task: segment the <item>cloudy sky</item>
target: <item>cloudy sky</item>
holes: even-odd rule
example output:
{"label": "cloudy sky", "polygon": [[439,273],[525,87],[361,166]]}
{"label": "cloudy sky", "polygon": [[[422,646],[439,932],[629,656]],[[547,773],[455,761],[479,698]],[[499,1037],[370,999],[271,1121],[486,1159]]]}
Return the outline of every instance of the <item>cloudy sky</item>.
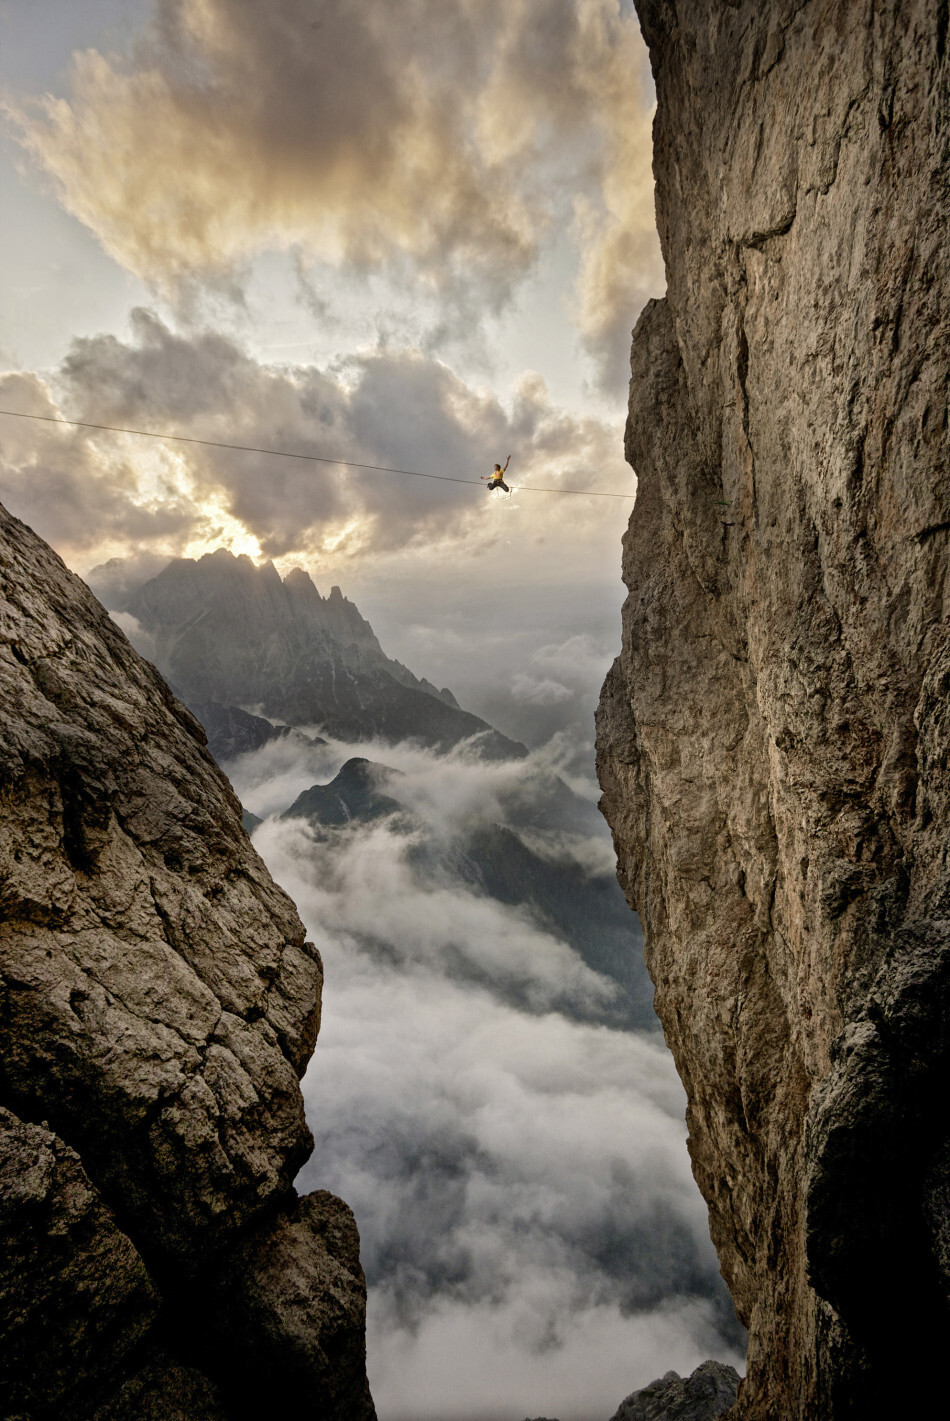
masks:
{"label": "cloudy sky", "polygon": [[221,546],[310,568],[321,591],[336,582],[362,607],[390,652],[480,709],[544,731],[576,688],[533,658],[567,646],[602,668],[618,637],[619,543],[635,484],[620,449],[630,330],[645,299],[664,289],[653,219],[649,134],[653,98],[647,58],[629,0],[273,0],[0,0],[0,97],[4,108],[0,240],[0,408],[284,449],[476,480],[510,453],[513,483],[626,494],[623,499],[519,492],[508,502],[477,487],[0,419],[0,495],[81,573],[111,557],[163,558]]}
{"label": "cloudy sky", "polygon": [[[630,332],[645,300],[663,292],[650,171],[651,77],[630,0],[43,0],[0,0],[0,409],[382,465],[476,482],[445,482],[0,417],[0,498],[82,574],[115,557],[151,576],[168,558],[221,547],[309,570],[323,593],[337,583],[369,619],[386,650],[546,757],[588,795],[594,702],[619,640],[620,544],[636,483],[621,454]],[[660,1041],[568,1019],[554,1008],[566,991],[595,1000],[602,988],[569,952],[497,905],[418,888],[383,827],[346,851],[313,850],[295,830],[266,823],[255,841],[293,895],[328,961],[328,1000],[320,1046],[306,1086],[319,1147],[306,1182],[336,1187],[357,1208],[374,1284],[370,1320],[372,1377],[385,1421],[555,1414],[568,1421],[608,1416],[631,1386],[736,1347],[685,1151],[681,1089]],[[263,757],[234,771],[237,787],[258,814],[284,808],[316,772]],[[516,1012],[505,993],[461,986],[443,958],[448,927],[479,970],[518,976],[538,997],[533,1013]],[[491,794],[423,761],[403,766],[447,812]],[[514,496],[489,495],[476,481],[510,453]],[[360,913],[384,901],[388,912],[375,935]],[[437,1243],[423,1236],[438,1202]],[[577,1168],[563,1141],[579,1142]]]}

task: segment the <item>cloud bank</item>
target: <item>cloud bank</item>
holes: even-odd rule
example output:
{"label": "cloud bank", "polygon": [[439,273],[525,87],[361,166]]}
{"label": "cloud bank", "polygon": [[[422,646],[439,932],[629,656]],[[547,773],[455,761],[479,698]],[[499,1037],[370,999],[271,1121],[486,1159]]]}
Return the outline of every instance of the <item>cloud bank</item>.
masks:
{"label": "cloud bank", "polygon": [[[423,885],[408,871],[411,842],[382,823],[314,841],[301,822],[270,819],[255,832],[254,844],[297,903],[326,964],[324,1026],[303,1087],[317,1149],[297,1184],[339,1191],[357,1213],[369,1286],[369,1364],[377,1405],[389,1421],[502,1421],[554,1414],[564,1421],[604,1421],[628,1392],[669,1367],[686,1372],[710,1355],[739,1362],[741,1343],[708,1236],[705,1208],[692,1180],[685,1145],[683,1092],[658,1034],[617,1031],[597,1022],[598,1000],[609,1010],[603,985],[565,945],[534,927],[520,911],[464,891],[458,884]],[[361,751],[400,769],[399,798],[442,833],[503,813],[529,769],[524,763],[483,765],[412,749],[370,746]],[[244,802],[259,815],[281,808],[312,780],[329,778],[353,748],[317,747],[305,757],[284,743],[240,758],[227,767]],[[578,821],[575,850],[604,832]],[[586,997],[587,1021],[573,1014],[579,998]],[[525,999],[513,1006],[511,986],[517,980]]]}
{"label": "cloud bank", "polygon": [[[263,365],[218,332],[176,333],[151,310],[133,311],[130,341],[104,335],[76,340],[53,381],[29,374],[0,375],[0,405],[10,409],[156,431],[473,479],[475,486],[112,434],[3,419],[0,489],[11,507],[79,567],[106,557],[139,552],[190,555],[221,544],[271,558],[308,560],[317,572],[413,551],[468,561],[496,544],[521,505],[517,498],[502,509],[476,480],[511,451],[516,482],[587,489],[631,487],[613,426],[597,419],[569,416],[552,405],[541,379],[525,377],[511,405],[466,384],[442,362],[409,350],[382,351],[352,358],[336,369]],[[581,547],[586,534],[612,517],[619,530],[624,501],[526,495],[525,528],[537,550],[545,537],[569,535]]]}
{"label": "cloud bank", "polygon": [[611,0],[546,0],[543,16],[526,0],[419,0],[393,7],[387,0],[271,0],[156,0],[153,24],[125,56],[88,50],[74,57],[69,96],[23,99],[9,107],[22,143],[53,183],[63,205],[90,228],[117,262],[168,296],[196,283],[239,284],[246,263],[263,250],[291,251],[305,282],[309,261],[364,274],[382,270],[439,301],[443,325],[465,325],[475,314],[501,310],[551,234],[568,229],[581,256],[576,297],[580,332],[597,360],[611,365],[645,297],[663,283],[653,223],[649,128],[652,96],[645,51],[632,10]]}
{"label": "cloud bank", "polygon": [[[8,106],[23,145],[68,210],[178,315],[133,312],[130,333],[75,340],[58,371],[0,376],[0,407],[476,478],[511,450],[513,483],[633,492],[617,423],[565,414],[530,371],[504,401],[435,356],[504,311],[563,246],[575,328],[606,391],[624,388],[630,328],[644,299],[662,289],[649,166],[651,94],[644,48],[629,4],[600,0],[471,0],[156,0],[151,26],[125,54],[77,53],[66,95],[19,99]],[[254,841],[299,905],[327,965],[325,1024],[305,1088],[317,1149],[300,1185],[334,1188],[356,1208],[370,1284],[370,1368],[386,1421],[515,1421],[524,1414],[603,1421],[627,1392],[669,1366],[686,1372],[710,1354],[737,1362],[740,1345],[685,1154],[682,1091],[659,1039],[606,1026],[612,986],[524,913],[447,883],[420,884],[391,825],[316,843],[297,825],[266,821]],[[607,662],[620,583],[604,591],[630,504],[582,497],[490,499],[481,489],[4,419],[0,496],[82,571],[114,555],[118,579],[218,547],[307,564],[323,589],[336,580],[358,599],[391,650],[512,734],[533,742],[585,792],[593,689]],[[255,262],[278,251],[291,262],[303,308],[342,339],[347,328],[328,296],[327,273],[380,296],[370,324],[379,334],[402,299],[408,336],[319,366],[262,364],[231,336],[200,327],[201,292],[243,301]],[[406,773],[401,789],[417,813],[449,835],[462,820],[496,817],[517,770],[364,747]],[[229,767],[242,799],[258,815],[275,815],[313,782],[329,779],[353,747],[303,752],[285,740]],[[602,872],[609,849],[602,832],[581,824],[568,845],[578,861]]]}

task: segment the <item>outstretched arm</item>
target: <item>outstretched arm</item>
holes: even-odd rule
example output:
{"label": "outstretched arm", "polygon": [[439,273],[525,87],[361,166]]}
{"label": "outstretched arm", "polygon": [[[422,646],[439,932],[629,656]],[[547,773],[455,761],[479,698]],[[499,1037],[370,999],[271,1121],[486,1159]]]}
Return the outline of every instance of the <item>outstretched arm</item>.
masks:
{"label": "outstretched arm", "polygon": [[505,466],[504,467],[504,471],[506,471],[510,462],[511,455],[509,454],[507,457]]}

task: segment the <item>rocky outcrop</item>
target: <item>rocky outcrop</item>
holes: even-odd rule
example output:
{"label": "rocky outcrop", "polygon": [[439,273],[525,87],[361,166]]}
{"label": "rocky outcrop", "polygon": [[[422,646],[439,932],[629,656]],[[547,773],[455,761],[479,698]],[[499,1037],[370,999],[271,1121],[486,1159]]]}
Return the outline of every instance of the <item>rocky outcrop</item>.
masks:
{"label": "rocky outcrop", "polygon": [[[0,1110],[0,1205],[3,1227],[3,1246],[0,1250],[0,1294],[4,1308],[3,1348],[0,1354],[0,1392],[5,1406],[31,1414],[38,1406],[61,1405],[81,1388],[93,1390],[121,1374],[155,1325],[160,1301],[141,1258],[82,1169],[79,1156],[45,1127],[25,1123],[6,1110]],[[84,1307],[84,1294],[94,1296],[94,1306]]]}
{"label": "rocky outcrop", "polygon": [[[732,1367],[712,1360],[702,1363],[689,1377],[683,1378],[674,1371],[668,1371],[663,1377],[632,1393],[623,1401],[610,1421],[714,1421],[725,1414],[735,1401],[740,1378]],[[548,1418],[534,1418],[534,1421],[548,1421]]]}
{"label": "rocky outcrop", "polygon": [[192,701],[188,707],[200,722],[207,736],[207,747],[218,763],[222,764],[242,754],[250,753],[276,741],[288,741],[303,750],[328,743],[320,737],[308,736],[285,725],[272,723],[262,717],[251,714],[237,707]]}
{"label": "rocky outcrop", "polygon": [[363,1365],[364,1286],[352,1215],[328,1194],[297,1200],[291,1181],[312,1147],[298,1081],[315,1044],[322,968],[290,901],[275,885],[241,829],[241,807],[205,748],[205,733],[81,583],[31,531],[0,509],[0,671],[4,716],[0,737],[0,1225],[0,1389],[13,1416],[129,1418],[152,1414],[198,1421],[256,1415],[263,1385],[274,1410],[303,1401],[340,1421],[373,1416]]}
{"label": "rocky outcrop", "polygon": [[599,769],[625,890],[643,918],[658,1012],[687,1090],[691,1153],[726,1279],[750,1333],[748,1375],[733,1415],[751,1418],[922,1414],[948,1334],[950,1139],[944,1102],[950,1052],[950,700],[950,466],[947,449],[949,187],[948,7],[933,0],[890,3],[637,1],[656,76],[655,176],[669,294],[646,308],[634,335],[627,455],[639,478],[637,502],[625,540],[623,650],[604,687],[599,724]]}
{"label": "rocky outcrop", "polygon": [[478,717],[460,709],[450,690],[437,688],[384,654],[370,625],[337,586],[323,599],[306,570],[293,568],[282,580],[271,562],[257,568],[249,558],[220,549],[197,560],[175,559],[158,575],[123,597],[114,609],[135,617],[143,649],[189,705],[253,706],[294,726],[317,725],[346,742],[379,737],[392,743],[413,738],[442,751],[471,738],[476,752],[486,758],[517,758],[526,755],[525,747],[506,738]]}
{"label": "rocky outcrop", "polygon": [[411,817],[403,805],[384,791],[400,778],[399,772],[387,766],[377,764],[362,757],[354,757],[346,761],[332,781],[325,785],[316,784],[301,793],[281,817],[285,819],[304,818],[315,826],[337,828],[356,823],[367,824],[392,815],[400,815],[409,825]]}
{"label": "rocky outcrop", "polygon": [[735,1401],[740,1379],[733,1367],[710,1360],[703,1363],[684,1379],[673,1370],[628,1396],[611,1421],[714,1421],[726,1413]]}

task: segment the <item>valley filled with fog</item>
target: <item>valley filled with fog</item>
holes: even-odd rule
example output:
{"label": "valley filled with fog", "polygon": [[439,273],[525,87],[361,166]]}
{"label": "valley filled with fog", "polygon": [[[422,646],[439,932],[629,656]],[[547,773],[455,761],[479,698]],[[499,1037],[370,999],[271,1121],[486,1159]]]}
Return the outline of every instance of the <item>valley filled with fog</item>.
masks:
{"label": "valley filled with fog", "polygon": [[[594,806],[558,781],[541,751],[516,761],[484,762],[466,744],[443,756],[418,746],[310,744],[295,735],[224,763],[245,808],[263,820],[252,839],[273,874],[293,897],[326,965],[323,1026],[303,1088],[317,1147],[297,1186],[337,1191],[356,1211],[370,1292],[368,1348],[371,1383],[380,1413],[390,1421],[552,1414],[568,1421],[610,1416],[622,1396],[670,1366],[685,1374],[709,1355],[738,1362],[742,1348],[685,1151],[684,1095],[653,1015],[636,919],[630,913],[627,952],[636,969],[624,984],[597,970],[530,906],[493,899],[458,850],[433,865],[430,844],[454,846],[480,829],[498,838],[513,821],[539,861],[577,865],[589,881],[615,882],[611,840]],[[281,816],[313,783],[326,784],[356,755],[398,772],[384,786],[399,808],[332,826]]]}
{"label": "valley filled with fog", "polygon": [[[356,1211],[369,1287],[369,1377],[383,1421],[604,1421],[633,1387],[711,1356],[738,1362],[743,1345],[708,1236],[706,1209],[689,1172],[682,1089],[655,1018],[638,922],[623,900],[593,778],[593,714],[603,676],[619,644],[619,546],[636,490],[623,450],[630,331],[644,302],[662,293],[666,277],[655,228],[650,136],[655,97],[648,56],[630,0],[550,0],[542,25],[531,6],[425,5],[411,21],[391,4],[212,0],[81,0],[51,28],[41,6],[0,6],[9,145],[0,155],[7,221],[0,478],[2,500],[79,572],[199,721],[242,802],[257,851],[295,902],[326,964],[322,1031],[303,1086],[316,1147],[297,1187],[335,1190]],[[511,497],[486,493],[481,476],[510,458]]]}
{"label": "valley filled with fog", "polygon": [[[368,1286],[368,1369],[376,1406],[384,1421],[516,1421],[545,1414],[563,1421],[605,1421],[628,1393],[671,1368],[685,1375],[708,1357],[740,1363],[743,1342],[708,1233],[707,1211],[689,1170],[682,1089],[654,1013],[639,921],[624,900],[593,774],[592,707],[605,666],[590,635],[536,645],[513,676],[484,665],[478,709],[499,705],[505,719],[492,724],[388,654],[357,606],[336,587],[323,597],[308,574],[218,552],[173,562],[144,582],[120,563],[97,570],[92,579],[118,622],[205,726],[209,747],[240,798],[252,843],[297,907],[325,965],[322,1026],[303,1087],[315,1149],[296,1182],[300,1192],[328,1188],[355,1210]],[[426,659],[442,680],[465,663],[449,648]],[[469,660],[468,686],[478,688],[478,666]]]}

